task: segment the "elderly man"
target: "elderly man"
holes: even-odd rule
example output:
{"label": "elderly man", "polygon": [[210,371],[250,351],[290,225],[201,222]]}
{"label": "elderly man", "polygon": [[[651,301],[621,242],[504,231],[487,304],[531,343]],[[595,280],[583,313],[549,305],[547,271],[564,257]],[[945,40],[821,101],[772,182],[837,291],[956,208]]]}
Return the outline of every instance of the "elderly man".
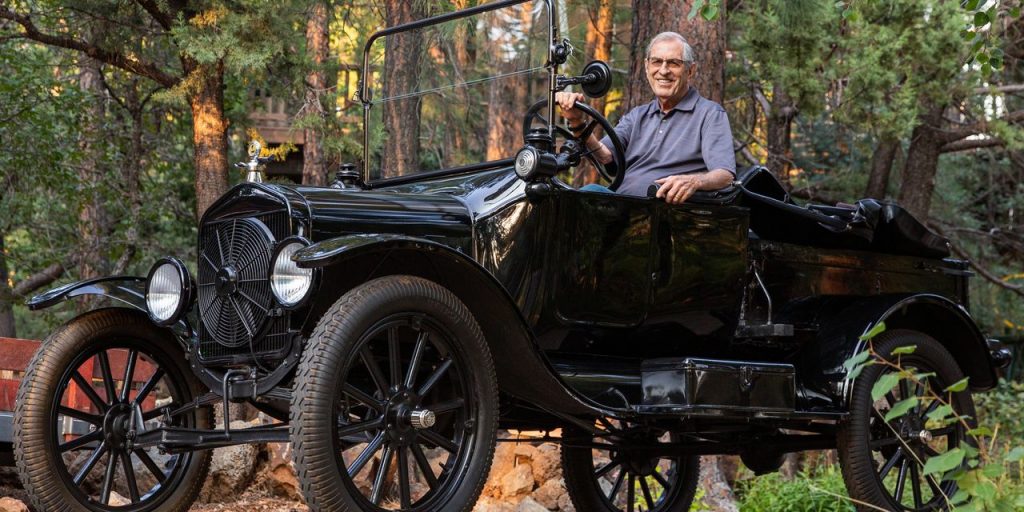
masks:
{"label": "elderly man", "polygon": [[[690,84],[696,73],[693,50],[680,33],[664,32],[653,37],[647,49],[645,61],[647,78],[656,98],[651,102],[632,109],[621,118],[615,130],[625,146],[626,173],[618,193],[645,196],[651,184],[659,185],[657,196],[672,204],[684,203],[697,190],[716,190],[729,186],[735,175],[735,159],[731,132],[726,112],[720,105],[704,98]],[[571,130],[577,133],[582,130],[584,113],[574,107],[575,101],[583,101],[584,95],[577,93],[561,92],[556,95],[556,100]],[[592,135],[585,143],[602,163],[609,163],[613,159],[608,138],[599,141]]]}

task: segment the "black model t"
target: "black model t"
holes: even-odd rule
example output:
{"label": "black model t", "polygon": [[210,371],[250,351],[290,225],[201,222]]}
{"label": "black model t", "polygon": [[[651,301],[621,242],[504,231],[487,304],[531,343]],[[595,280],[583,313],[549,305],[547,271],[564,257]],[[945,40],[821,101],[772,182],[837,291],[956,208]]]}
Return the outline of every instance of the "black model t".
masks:
{"label": "black model t", "polygon": [[[611,137],[615,165],[600,166],[572,133],[554,122],[553,94],[572,85],[595,97],[608,91],[612,72],[605,63],[590,63],[578,77],[558,74],[574,57],[552,0],[490,3],[386,29],[367,39],[358,98],[364,109],[361,170],[346,165],[328,188],[262,183],[258,147],[245,165],[251,178],[223,196],[202,216],[195,262],[160,259],[145,278],[111,277],[70,284],[31,299],[36,310],[82,295],[103,295],[113,305],[83,313],[49,335],[29,367],[18,394],[14,437],[18,469],[36,510],[183,511],[191,505],[206,477],[212,448],[244,443],[290,442],[303,494],[312,511],[469,511],[485,483],[500,428],[545,431],[560,445],[566,490],[579,511],[686,511],[695,495],[700,454],[738,454],[755,473],[775,471],[788,451],[837,448],[851,497],[886,510],[940,509],[956,484],[922,476],[922,464],[970,439],[962,426],[932,428],[924,406],[892,421],[882,419],[895,402],[969,378],[970,389],[952,396],[956,412],[974,416],[970,392],[992,388],[1005,355],[986,340],[968,313],[968,264],[949,258],[948,245],[896,206],[865,199],[850,207],[797,206],[764,168],[747,169],[728,190],[699,194],[684,205],[671,207],[658,199],[581,191],[566,184],[585,162],[614,190],[628,171],[616,133],[599,111],[582,104],[591,121],[582,138],[598,125]],[[898,388],[880,400],[871,400],[871,386],[891,370],[877,364],[850,380],[843,362],[866,347],[863,335],[884,321],[886,328],[871,345],[881,355],[906,344],[919,347],[901,362],[930,376],[927,386]],[[215,427],[212,406],[249,403],[275,422],[248,428]]]}

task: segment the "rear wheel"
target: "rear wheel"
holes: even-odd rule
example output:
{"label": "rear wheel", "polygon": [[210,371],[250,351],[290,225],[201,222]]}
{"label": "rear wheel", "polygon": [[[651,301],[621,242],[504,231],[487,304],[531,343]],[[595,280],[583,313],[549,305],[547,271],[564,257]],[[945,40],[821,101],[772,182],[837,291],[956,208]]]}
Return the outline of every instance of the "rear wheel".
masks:
{"label": "rear wheel", "polygon": [[896,330],[877,335],[873,343],[875,352],[890,360],[896,360],[892,353],[895,348],[910,345],[917,346],[913,353],[899,356],[900,366],[916,373],[935,373],[920,385],[904,380],[880,400],[872,400],[871,389],[879,379],[896,370],[879,364],[867,367],[856,380],[851,400],[849,420],[840,427],[838,451],[844,477],[850,496],[873,507],[862,506],[862,510],[877,510],[923,511],[949,509],[949,500],[957,490],[955,482],[941,480],[941,476],[923,474],[923,466],[929,459],[943,454],[963,443],[975,444],[963,424],[938,425],[926,417],[942,403],[925,398],[905,416],[886,422],[884,416],[897,402],[916,396],[924,398],[935,394],[951,404],[957,415],[975,416],[975,408],[969,391],[951,393],[942,391],[964,377],[960,367],[947,350],[936,340],[919,332]]}
{"label": "rear wheel", "polygon": [[[105,309],[79,316],[46,339],[32,360],[18,392],[15,416],[15,455],[20,476],[36,511],[69,510],[144,512],[155,510],[186,511],[199,493],[209,465],[209,452],[162,454],[154,448],[137,448],[132,445],[134,430],[163,423],[170,411],[192,401],[200,387],[186,365],[177,341],[166,330],[156,327],[143,315],[122,309]],[[169,425],[190,428],[209,428],[208,411],[194,411],[171,417]]]}
{"label": "rear wheel", "polygon": [[345,294],[321,320],[304,351],[298,371],[291,410],[292,437],[296,470],[308,505],[312,511],[468,511],[472,507],[484,483],[492,459],[496,433],[497,407],[497,385],[493,362],[478,325],[465,305],[447,290],[433,282],[410,276],[392,276],[371,281]]}
{"label": "rear wheel", "polygon": [[615,420],[601,420],[597,423],[601,434],[589,435],[578,429],[566,429],[563,437],[562,456],[563,472],[567,491],[577,510],[599,512],[686,512],[694,499],[699,475],[699,456],[670,456],[632,450],[638,446],[672,442],[671,434],[644,426],[624,424]]}

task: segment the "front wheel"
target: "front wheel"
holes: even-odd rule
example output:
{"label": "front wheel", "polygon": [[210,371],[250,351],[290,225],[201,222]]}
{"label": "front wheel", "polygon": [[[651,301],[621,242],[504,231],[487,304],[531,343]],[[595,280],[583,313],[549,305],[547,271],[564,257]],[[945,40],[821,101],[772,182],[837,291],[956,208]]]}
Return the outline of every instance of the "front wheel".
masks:
{"label": "front wheel", "polygon": [[494,365],[480,328],[466,306],[448,290],[432,282],[412,276],[390,276],[367,282],[341,297],[321,320],[305,348],[297,375],[291,410],[293,457],[304,496],[311,511],[365,511],[400,510],[421,512],[470,511],[483,486],[492,458],[496,434],[498,393]]}
{"label": "front wheel", "polygon": [[598,433],[587,434],[576,428],[567,428],[563,436],[562,457],[564,479],[568,493],[577,510],[596,512],[688,512],[696,492],[700,467],[699,456],[683,456],[661,455],[636,448],[673,442],[672,434],[640,425],[632,425],[612,420],[601,419],[598,423]]}
{"label": "front wheel", "polygon": [[209,466],[209,452],[164,454],[153,448],[136,448],[131,443],[136,431],[162,424],[185,428],[209,428],[209,411],[197,410],[173,416],[169,413],[192,401],[201,388],[190,372],[177,342],[168,332],[153,325],[143,314],[120,309],[93,311],[75,319],[47,338],[31,361],[18,392],[14,428],[14,444],[18,471],[36,511],[106,511],[147,512],[157,510],[171,512],[186,511],[197,497]]}
{"label": "front wheel", "polygon": [[[899,355],[899,366],[916,374],[934,374],[917,384],[904,379],[890,392],[878,400],[872,400],[872,387],[884,376],[897,370],[885,365],[877,364],[867,367],[856,380],[851,398],[849,419],[839,428],[838,453],[845,482],[851,498],[867,505],[860,505],[861,510],[928,511],[951,509],[950,500],[957,490],[956,482],[941,479],[941,475],[924,475],[923,467],[929,459],[939,456],[965,443],[975,444],[963,424],[941,425],[927,418],[942,403],[929,397],[939,396],[951,405],[956,414],[972,418],[968,422],[972,425],[976,410],[968,390],[952,393],[942,391],[962,379],[963,373],[953,356],[935,339],[915,331],[895,330],[878,335],[873,341],[874,352],[888,360],[897,361],[892,350],[905,346],[917,346],[913,353]],[[887,421],[884,416],[896,403],[917,396],[920,403],[903,416]]]}

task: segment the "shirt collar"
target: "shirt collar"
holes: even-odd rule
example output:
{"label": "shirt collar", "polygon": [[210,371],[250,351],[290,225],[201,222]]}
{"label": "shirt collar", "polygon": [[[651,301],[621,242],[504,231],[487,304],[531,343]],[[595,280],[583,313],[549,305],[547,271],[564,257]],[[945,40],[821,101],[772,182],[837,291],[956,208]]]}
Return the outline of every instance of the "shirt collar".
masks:
{"label": "shirt collar", "polygon": [[[671,109],[683,112],[693,112],[700,96],[695,87],[690,86],[685,96]],[[648,106],[648,115],[661,114],[660,103],[656,97]]]}

